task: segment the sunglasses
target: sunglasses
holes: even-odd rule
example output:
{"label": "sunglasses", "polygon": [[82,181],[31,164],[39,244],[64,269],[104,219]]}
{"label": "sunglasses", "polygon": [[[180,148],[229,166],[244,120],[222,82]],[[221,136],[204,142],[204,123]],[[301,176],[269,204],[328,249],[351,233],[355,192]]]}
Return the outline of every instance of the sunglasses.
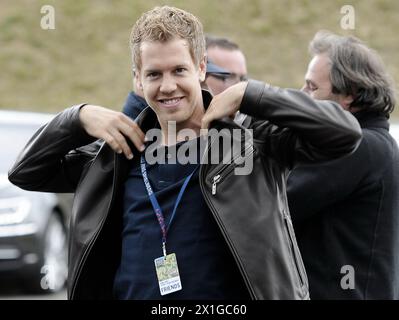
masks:
{"label": "sunglasses", "polygon": [[208,76],[211,76],[221,81],[222,81],[226,84],[234,84],[248,80],[248,77],[245,75],[240,76],[234,73],[227,74],[215,73],[209,73]]}

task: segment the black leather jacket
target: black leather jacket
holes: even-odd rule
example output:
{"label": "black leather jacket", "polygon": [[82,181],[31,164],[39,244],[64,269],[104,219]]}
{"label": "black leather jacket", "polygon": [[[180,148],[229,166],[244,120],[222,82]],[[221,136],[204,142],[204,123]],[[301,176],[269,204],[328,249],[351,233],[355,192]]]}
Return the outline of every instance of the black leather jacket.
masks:
{"label": "black leather jacket", "polygon": [[[294,163],[325,160],[339,157],[354,151],[361,138],[361,131],[356,119],[337,104],[325,101],[318,102],[299,91],[274,88],[255,81],[249,81],[240,110],[253,118],[248,128],[253,130],[253,141],[245,144],[253,158],[253,171],[248,175],[233,175],[235,164],[202,164],[200,168],[200,184],[203,195],[233,255],[252,299],[309,299],[307,278],[293,230],[286,198],[286,175]],[[127,176],[128,160],[122,155],[117,154],[107,145],[87,135],[79,122],[79,106],[74,106],[59,114],[32,137],[9,173],[9,180],[23,189],[58,192],[75,192],[70,239],[68,297],[72,299],[94,299],[112,298],[112,286],[115,273],[120,261],[121,243],[121,208],[124,180]],[[157,125],[157,118],[151,109],[147,108],[135,119],[144,132]],[[226,132],[240,128],[244,134],[247,129],[227,120],[214,122],[213,126]],[[220,175],[216,193],[212,194],[216,175]],[[138,161],[138,151],[134,150],[134,161]]]}

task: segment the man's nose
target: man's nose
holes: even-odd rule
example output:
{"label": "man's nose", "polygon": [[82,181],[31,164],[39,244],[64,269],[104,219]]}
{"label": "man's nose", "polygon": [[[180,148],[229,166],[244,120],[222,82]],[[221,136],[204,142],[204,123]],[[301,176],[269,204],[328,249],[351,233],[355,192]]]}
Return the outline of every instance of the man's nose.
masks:
{"label": "man's nose", "polygon": [[176,82],[173,76],[168,75],[164,75],[162,79],[162,82],[160,87],[160,91],[163,93],[168,93],[172,92],[177,89],[175,88],[177,87]]}
{"label": "man's nose", "polygon": [[305,83],[300,90],[303,92],[307,93],[308,95],[309,93],[309,91]]}

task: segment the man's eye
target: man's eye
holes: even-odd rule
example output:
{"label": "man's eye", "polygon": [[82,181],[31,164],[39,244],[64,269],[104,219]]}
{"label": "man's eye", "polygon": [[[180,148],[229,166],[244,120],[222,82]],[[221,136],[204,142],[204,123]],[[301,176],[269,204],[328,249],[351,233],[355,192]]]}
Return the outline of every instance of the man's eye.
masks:
{"label": "man's eye", "polygon": [[156,72],[152,72],[147,74],[147,78],[151,78],[149,79],[154,78],[155,78],[160,74]]}
{"label": "man's eye", "polygon": [[316,91],[318,88],[315,86],[311,84],[308,84],[307,87],[309,91]]}
{"label": "man's eye", "polygon": [[210,75],[219,80],[223,82],[226,82],[228,80],[228,76],[221,74],[214,73],[210,74]]}
{"label": "man's eye", "polygon": [[184,68],[178,68],[174,71],[178,74],[184,73],[183,72],[187,69]]}

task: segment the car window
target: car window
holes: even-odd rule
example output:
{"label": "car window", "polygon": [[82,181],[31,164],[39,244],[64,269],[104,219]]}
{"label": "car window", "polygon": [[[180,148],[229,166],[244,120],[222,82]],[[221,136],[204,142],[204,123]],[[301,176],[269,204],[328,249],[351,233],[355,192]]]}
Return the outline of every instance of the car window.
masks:
{"label": "car window", "polygon": [[17,124],[6,124],[2,123],[0,126],[0,174],[8,172],[8,171],[13,164],[16,158],[30,138],[34,133],[40,126],[36,125],[24,124],[25,125]]}

